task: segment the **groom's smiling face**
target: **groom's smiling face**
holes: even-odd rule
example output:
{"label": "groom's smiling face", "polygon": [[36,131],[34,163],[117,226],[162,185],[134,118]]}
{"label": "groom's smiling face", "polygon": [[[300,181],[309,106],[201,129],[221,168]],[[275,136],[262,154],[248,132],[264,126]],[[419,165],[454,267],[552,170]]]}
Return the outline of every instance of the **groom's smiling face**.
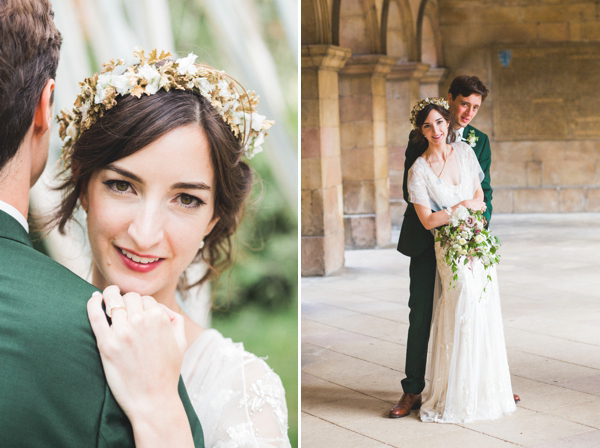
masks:
{"label": "groom's smiling face", "polygon": [[474,93],[466,97],[459,94],[456,98],[452,98],[452,94],[448,93],[449,110],[459,127],[466,127],[476,115],[482,103],[482,96]]}

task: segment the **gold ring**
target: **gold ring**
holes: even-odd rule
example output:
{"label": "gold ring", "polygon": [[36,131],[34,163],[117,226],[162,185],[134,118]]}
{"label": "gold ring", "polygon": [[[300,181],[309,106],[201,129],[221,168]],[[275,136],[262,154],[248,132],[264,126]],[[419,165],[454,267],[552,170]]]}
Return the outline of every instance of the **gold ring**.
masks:
{"label": "gold ring", "polygon": [[123,309],[126,313],[127,311],[127,310],[125,306],[116,306],[106,305],[106,313],[112,320],[114,310],[121,309]]}

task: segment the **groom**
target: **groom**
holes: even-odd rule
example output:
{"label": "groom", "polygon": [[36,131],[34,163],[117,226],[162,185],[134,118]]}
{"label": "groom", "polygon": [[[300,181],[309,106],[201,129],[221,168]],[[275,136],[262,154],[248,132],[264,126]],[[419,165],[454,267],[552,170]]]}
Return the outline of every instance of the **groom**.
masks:
{"label": "groom", "polygon": [[[436,262],[434,250],[434,239],[432,233],[424,228],[417,215],[414,206],[408,200],[407,178],[409,169],[426,148],[427,140],[420,144],[413,143],[412,130],[405,156],[403,191],[404,199],[408,204],[404,217],[397,250],[411,258],[409,272],[410,277],[409,298],[408,304],[410,308],[405,370],[406,377],[402,382],[403,394],[398,404],[391,409],[389,417],[394,418],[405,417],[414,409],[419,409],[421,405],[421,393],[425,386],[425,372],[429,337],[432,318],[434,289],[436,273]],[[490,185],[490,176],[491,154],[488,136],[469,124],[490,92],[476,76],[458,76],[451,83],[447,99],[450,112],[455,122],[456,141],[466,141],[472,148],[480,164],[485,176],[481,183],[487,208],[483,215],[489,224],[492,211],[492,189]]]}
{"label": "groom", "polygon": [[[0,445],[7,447],[134,447],[134,439],[131,425],[109,390],[86,311],[87,301],[96,289],[69,271],[33,249],[28,233],[27,215],[30,188],[40,176],[46,163],[53,112],[53,98],[61,37],[53,22],[53,14],[49,0],[0,0]],[[203,448],[202,430],[180,379],[180,393],[193,432],[195,446]]]}

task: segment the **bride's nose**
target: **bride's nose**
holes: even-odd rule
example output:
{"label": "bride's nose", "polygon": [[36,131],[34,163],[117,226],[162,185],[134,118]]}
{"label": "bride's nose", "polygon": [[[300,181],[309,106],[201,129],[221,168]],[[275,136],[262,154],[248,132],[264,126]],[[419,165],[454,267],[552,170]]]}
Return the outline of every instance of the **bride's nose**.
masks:
{"label": "bride's nose", "polygon": [[161,242],[164,237],[164,224],[165,214],[159,205],[146,201],[140,204],[134,214],[131,222],[128,228],[128,235],[132,238],[138,249],[143,250],[149,249]]}

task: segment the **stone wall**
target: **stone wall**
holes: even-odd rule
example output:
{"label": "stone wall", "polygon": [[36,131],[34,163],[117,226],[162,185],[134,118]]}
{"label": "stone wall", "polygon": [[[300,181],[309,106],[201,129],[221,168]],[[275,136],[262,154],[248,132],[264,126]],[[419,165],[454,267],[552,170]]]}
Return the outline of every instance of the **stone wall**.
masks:
{"label": "stone wall", "polygon": [[[494,114],[499,112],[494,106],[494,67],[496,54],[493,49],[503,44],[507,49],[521,45],[547,47],[600,42],[600,7],[597,1],[511,0],[440,0],[439,19],[443,42],[444,61],[450,72],[441,90],[446,92],[450,82],[456,75],[467,74],[479,76],[490,89],[491,93],[472,124],[490,136],[493,159],[491,177],[494,190],[494,212],[514,213],[529,212],[569,212],[600,211],[600,140],[593,138],[566,139],[556,140],[549,125],[546,138],[543,132],[530,140],[499,138],[494,135]],[[571,100],[575,99],[583,104],[593,102],[598,90],[595,86],[599,74],[590,72],[574,74],[568,87]],[[556,114],[564,120],[574,120],[573,113],[556,101],[554,106],[549,105],[556,108]],[[595,127],[593,134],[600,132],[600,122],[591,111],[587,125]],[[535,82],[535,73],[520,81],[526,83]],[[527,108],[515,107],[515,114],[524,113]],[[516,116],[512,119],[531,119],[530,115]],[[522,95],[515,95],[514,102],[522,101]],[[571,67],[565,60],[564,69],[567,73]],[[592,109],[600,112],[600,104]]]}

